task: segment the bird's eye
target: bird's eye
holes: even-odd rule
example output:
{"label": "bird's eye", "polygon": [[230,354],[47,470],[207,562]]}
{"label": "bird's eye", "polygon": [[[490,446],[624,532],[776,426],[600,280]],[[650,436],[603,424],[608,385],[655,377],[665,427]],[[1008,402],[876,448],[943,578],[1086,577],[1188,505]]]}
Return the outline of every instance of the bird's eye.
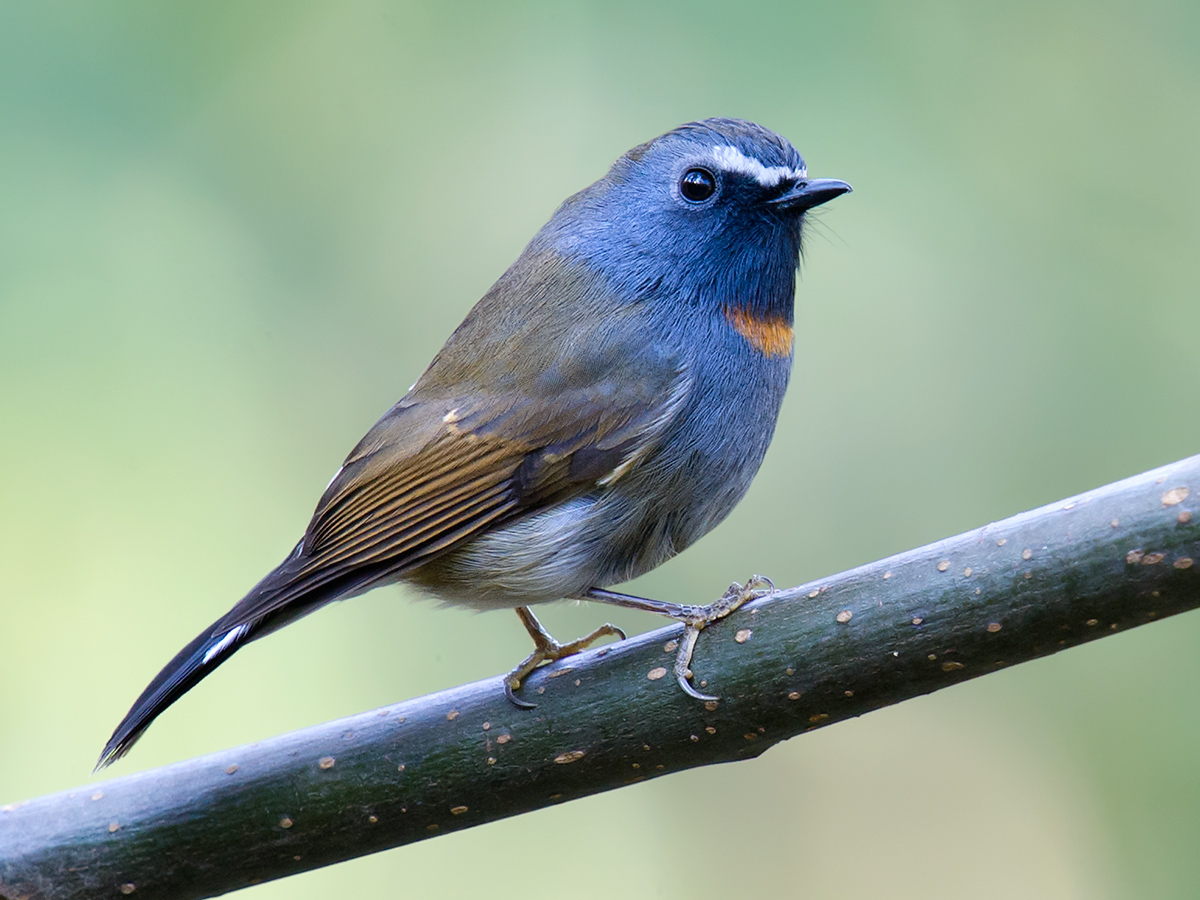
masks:
{"label": "bird's eye", "polygon": [[688,201],[695,203],[703,202],[714,194],[716,187],[715,176],[707,169],[697,167],[689,169],[682,176],[679,187],[681,195]]}

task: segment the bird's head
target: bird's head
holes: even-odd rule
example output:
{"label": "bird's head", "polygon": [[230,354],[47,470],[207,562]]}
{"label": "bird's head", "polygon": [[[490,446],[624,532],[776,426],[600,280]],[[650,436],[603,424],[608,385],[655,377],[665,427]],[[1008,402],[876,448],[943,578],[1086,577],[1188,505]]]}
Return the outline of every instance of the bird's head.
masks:
{"label": "bird's head", "polygon": [[810,179],[803,159],[787,140],[767,129],[747,121],[717,118],[685,124],[620,156],[606,176],[565,203],[543,232],[555,248],[602,270],[628,299],[665,292],[693,303],[717,303],[760,309],[790,307],[805,212],[852,189],[847,183],[832,179]]}

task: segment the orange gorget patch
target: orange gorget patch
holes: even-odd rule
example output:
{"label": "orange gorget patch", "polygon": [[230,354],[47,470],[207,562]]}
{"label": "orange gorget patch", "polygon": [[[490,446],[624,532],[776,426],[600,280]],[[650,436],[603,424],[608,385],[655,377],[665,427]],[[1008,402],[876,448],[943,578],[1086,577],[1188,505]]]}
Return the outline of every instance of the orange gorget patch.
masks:
{"label": "orange gorget patch", "polygon": [[793,344],[793,326],[783,317],[759,317],[741,308],[726,308],[725,317],[736,331],[754,348],[768,357],[786,356],[791,353]]}

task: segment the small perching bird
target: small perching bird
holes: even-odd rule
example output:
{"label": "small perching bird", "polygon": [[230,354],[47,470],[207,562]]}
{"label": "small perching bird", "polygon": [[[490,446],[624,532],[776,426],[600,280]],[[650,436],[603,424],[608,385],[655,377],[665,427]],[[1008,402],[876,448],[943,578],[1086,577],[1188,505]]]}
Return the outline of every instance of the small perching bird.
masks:
{"label": "small perching bird", "polygon": [[625,153],[602,179],[567,200],[456,329],[419,381],[360,441],[326,489],[300,543],[231,610],[184,647],[147,687],[107,742],[97,768],[121,758],[158,715],[241,647],[329,603],[401,580],[448,602],[481,609],[515,608],[536,643],[534,653],[505,678],[505,691],[517,706],[532,706],[513,693],[537,665],[578,651],[602,635],[624,636],[610,624],[571,644],[559,645],[541,627],[528,606],[573,597],[663,613],[687,624],[674,671],[684,691],[706,700],[690,683],[689,662],[701,629],[764,590],[765,579],[734,587],[710,606],[682,606],[608,591],[675,556],[725,518],[749,487],[771,440],[792,364],[794,288],[805,212],[850,190],[844,181],[808,178],[804,160],[784,138],[751,122],[712,118],[685,125]]}

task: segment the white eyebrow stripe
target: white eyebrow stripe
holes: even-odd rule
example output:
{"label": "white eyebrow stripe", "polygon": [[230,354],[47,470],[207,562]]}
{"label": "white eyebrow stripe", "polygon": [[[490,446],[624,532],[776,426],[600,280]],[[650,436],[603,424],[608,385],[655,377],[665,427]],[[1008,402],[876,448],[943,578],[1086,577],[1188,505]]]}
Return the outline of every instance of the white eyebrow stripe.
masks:
{"label": "white eyebrow stripe", "polygon": [[713,157],[719,167],[728,172],[735,172],[755,178],[763,187],[772,187],[787,179],[805,179],[808,175],[805,167],[794,169],[784,166],[765,167],[759,160],[747,156],[734,146],[722,145],[713,149]]}

